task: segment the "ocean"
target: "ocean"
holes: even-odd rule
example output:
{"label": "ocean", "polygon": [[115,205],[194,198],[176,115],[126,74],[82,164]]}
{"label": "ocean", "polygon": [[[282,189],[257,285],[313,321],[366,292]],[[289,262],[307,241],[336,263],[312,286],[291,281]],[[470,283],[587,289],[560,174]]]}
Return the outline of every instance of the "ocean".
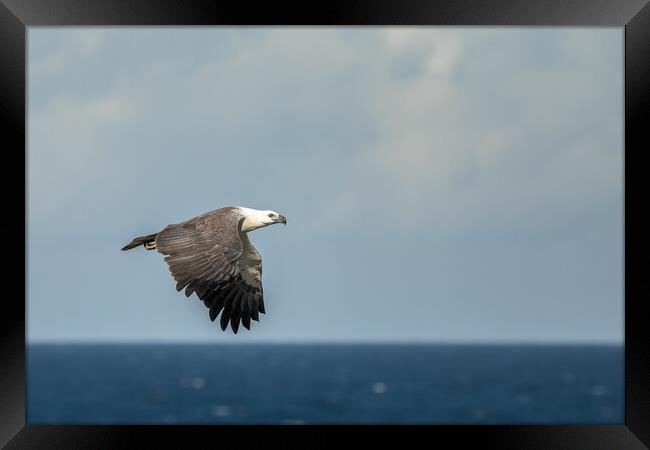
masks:
{"label": "ocean", "polygon": [[381,423],[412,424],[621,424],[624,420],[624,354],[622,346],[468,345],[426,345],[391,344],[387,345],[273,344],[256,345],[166,344],[29,344],[27,351],[27,419],[29,424],[358,424]]}

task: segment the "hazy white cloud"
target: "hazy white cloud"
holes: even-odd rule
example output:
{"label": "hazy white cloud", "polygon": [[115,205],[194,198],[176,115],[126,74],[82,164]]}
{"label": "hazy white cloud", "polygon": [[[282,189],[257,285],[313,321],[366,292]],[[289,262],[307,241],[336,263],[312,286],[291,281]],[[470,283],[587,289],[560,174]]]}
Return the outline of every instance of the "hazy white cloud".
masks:
{"label": "hazy white cloud", "polygon": [[[93,55],[100,49],[103,44],[105,39],[106,31],[95,29],[75,29],[68,30],[64,38],[63,45],[59,46],[51,51],[45,56],[33,57],[29,58],[29,71],[34,73],[41,74],[45,76],[54,73],[61,72],[71,68],[70,66],[79,62],[79,58],[83,59]],[[35,31],[30,32],[28,38],[29,39],[42,30],[48,29],[35,29]]]}
{"label": "hazy white cloud", "polygon": [[[617,98],[619,91],[602,94],[602,85],[622,76],[619,68],[598,57],[593,38],[578,30],[565,33],[558,47],[563,53],[559,57],[576,63],[539,65],[525,63],[537,58],[535,47],[527,48],[521,31],[466,31],[449,28],[394,27],[353,39],[339,30],[280,29],[266,30],[256,38],[237,36],[227,41],[237,51],[204,60],[168,81],[168,59],[152,59],[148,66],[127,76],[116,67],[113,82],[92,99],[54,99],[40,111],[34,111],[34,137],[47,140],[49,148],[90,148],[101,149],[110,132],[100,138],[102,129],[140,114],[137,122],[144,126],[159,114],[186,114],[197,128],[197,143],[183,152],[198,153],[203,135],[220,153],[241,154],[241,146],[268,142],[294,153],[299,162],[302,144],[304,157],[310,160],[315,152],[333,149],[343,154],[335,178],[340,189],[321,198],[311,225],[336,230],[335,216],[400,228],[407,223],[433,226],[438,232],[458,232],[478,219],[497,226],[523,220],[532,208],[575,208],[616,190],[623,183],[620,171],[609,169],[622,166],[622,122],[613,120],[622,105],[608,105],[601,100]],[[42,58],[43,64],[59,65],[57,57],[62,51],[80,58],[101,48],[107,31],[77,30],[66,37],[65,45]],[[374,132],[376,136],[354,145],[336,138],[358,126],[362,133]],[[559,195],[554,186],[569,186],[579,173],[582,181],[574,195]],[[332,174],[326,170],[308,174],[311,184],[326,183]],[[178,97],[178,102],[160,103],[160,88]],[[585,110],[612,109],[612,115],[596,114],[593,124]],[[297,138],[307,125],[315,128],[306,141]],[[409,66],[406,76],[395,76],[394,67]],[[278,121],[284,127],[294,121],[295,129],[277,128]],[[584,165],[585,152],[591,152],[589,166]],[[608,35],[601,35],[598,43],[607,44]],[[394,211],[389,219],[383,213],[387,207]],[[581,157],[570,157],[581,147]],[[301,174],[289,174],[299,183]],[[517,196],[509,192],[517,185]],[[552,179],[553,186],[541,186]],[[501,118],[502,110],[512,111]]]}
{"label": "hazy white cloud", "polygon": [[441,28],[437,29],[428,27],[393,27],[385,30],[384,33],[388,48],[394,55],[413,52],[421,52],[422,62],[427,74],[435,76],[443,76],[450,75],[456,67],[462,56],[462,38],[460,34],[450,29]]}
{"label": "hazy white cloud", "polygon": [[106,31],[97,29],[83,29],[81,30],[74,30],[69,34],[71,41],[73,41],[76,47],[82,54],[87,55],[95,53],[104,43],[106,35]]}
{"label": "hazy white cloud", "polygon": [[[346,216],[395,228],[427,226],[443,236],[461,232],[478,221],[491,229],[529,222],[532,227],[542,218],[567,214],[622,195],[622,139],[621,66],[596,57],[594,42],[578,31],[566,34],[561,43],[565,58],[576,62],[555,67],[510,64],[495,74],[502,78],[485,79],[476,69],[472,60],[477,51],[514,54],[523,51],[523,59],[538,57],[513,39],[487,33],[464,35],[452,30],[431,31],[415,29],[395,30],[385,32],[391,48],[400,49],[425,48],[424,60],[436,59],[436,48],[444,49],[439,71],[426,71],[406,82],[378,74],[379,81],[368,83],[376,89],[370,97],[382,132],[381,142],[364,147],[362,155],[350,159],[348,169],[343,172],[339,194],[313,223],[326,229],[337,225],[326,218]],[[498,117],[504,101],[514,114],[502,118]],[[502,90],[480,92],[491,82],[504,86]],[[464,83],[459,82],[456,70],[465,70]],[[600,36],[599,43],[607,45],[608,36]],[[359,190],[360,178],[365,186]],[[363,173],[372,166],[370,175]]]}
{"label": "hazy white cloud", "polygon": [[135,116],[135,105],[127,98],[117,95],[103,95],[86,99],[54,98],[43,108],[30,111],[29,124],[29,163],[28,167],[30,183],[29,195],[30,201],[30,212],[35,220],[42,219],[66,203],[76,203],[79,195],[84,195],[84,187],[92,180],[103,175],[107,171],[114,171],[116,163],[112,157],[117,153],[110,136],[123,130]]}

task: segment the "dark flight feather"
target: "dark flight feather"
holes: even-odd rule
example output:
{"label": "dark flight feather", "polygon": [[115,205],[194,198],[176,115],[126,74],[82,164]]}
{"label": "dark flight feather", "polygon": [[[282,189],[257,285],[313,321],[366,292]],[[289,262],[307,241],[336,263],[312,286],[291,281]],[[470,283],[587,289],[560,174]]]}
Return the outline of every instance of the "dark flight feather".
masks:
{"label": "dark flight feather", "polygon": [[259,321],[259,312],[265,313],[261,280],[262,263],[260,255],[252,245],[246,234],[240,231],[243,218],[239,209],[230,207],[210,212],[179,224],[169,225],[155,236],[156,248],[162,254],[176,283],[177,292],[185,289],[185,295],[189,297],[194,293],[209,310],[210,321],[214,321],[221,313],[220,326],[225,331],[229,323],[233,332],[237,333],[241,321],[245,328],[250,329],[250,320]]}

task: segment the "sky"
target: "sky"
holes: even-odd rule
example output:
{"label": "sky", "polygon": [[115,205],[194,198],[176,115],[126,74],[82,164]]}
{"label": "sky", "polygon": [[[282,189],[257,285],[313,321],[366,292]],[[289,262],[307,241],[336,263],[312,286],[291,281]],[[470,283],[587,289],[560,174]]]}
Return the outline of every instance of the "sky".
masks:
{"label": "sky", "polygon": [[[623,28],[357,27],[198,27],[180,28],[80,27],[28,28],[28,248],[27,337],[30,342],[71,341],[196,341],[220,343],[279,342],[458,342],[623,343]],[[265,315],[248,330],[222,332],[200,300],[178,293],[161,254],[143,250],[119,251],[131,239],[230,204],[279,211],[289,224],[256,230],[249,235],[264,260]]]}

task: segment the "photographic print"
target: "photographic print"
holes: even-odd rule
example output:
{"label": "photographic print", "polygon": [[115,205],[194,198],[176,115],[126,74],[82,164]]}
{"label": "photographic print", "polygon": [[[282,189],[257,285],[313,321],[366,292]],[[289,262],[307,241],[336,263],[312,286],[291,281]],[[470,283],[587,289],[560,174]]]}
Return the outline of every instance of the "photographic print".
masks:
{"label": "photographic print", "polygon": [[36,424],[620,424],[624,422],[623,148],[624,28],[615,27],[226,27],[30,27],[27,31],[27,423]]}

